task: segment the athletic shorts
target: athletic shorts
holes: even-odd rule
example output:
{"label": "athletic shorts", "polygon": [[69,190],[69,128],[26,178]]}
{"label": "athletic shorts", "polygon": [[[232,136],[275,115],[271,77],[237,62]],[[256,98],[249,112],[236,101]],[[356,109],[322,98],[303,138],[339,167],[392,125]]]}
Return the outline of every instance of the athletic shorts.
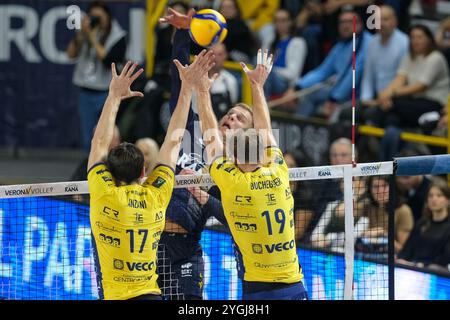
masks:
{"label": "athletic shorts", "polygon": [[165,300],[195,300],[202,299],[203,293],[203,286],[204,264],[201,247],[198,239],[188,234],[172,233],[163,232],[159,243],[157,268],[158,280],[158,284]]}
{"label": "athletic shorts", "polygon": [[[302,283],[302,282],[291,284],[287,284],[281,287],[277,284],[276,289],[260,291],[256,292],[244,292],[241,300],[308,300],[308,296],[307,292]],[[267,283],[268,287],[271,285]]]}

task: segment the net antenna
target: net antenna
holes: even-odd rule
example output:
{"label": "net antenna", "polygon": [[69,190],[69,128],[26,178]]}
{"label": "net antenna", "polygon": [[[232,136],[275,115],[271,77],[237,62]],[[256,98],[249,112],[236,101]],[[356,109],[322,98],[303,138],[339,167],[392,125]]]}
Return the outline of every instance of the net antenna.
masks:
{"label": "net antenna", "polygon": [[[355,206],[354,187],[355,178],[352,172],[349,168],[344,168],[344,183],[345,193],[344,191],[345,214],[344,220],[345,226],[345,258],[346,264],[345,279],[344,300],[353,300],[354,280],[354,245],[355,241],[354,226],[354,216],[353,214]],[[353,17],[353,39],[352,62],[352,156],[352,168],[357,167],[355,152],[355,136],[356,126],[355,122],[356,104],[356,14]],[[351,183],[345,183],[347,180]]]}
{"label": "net antenna", "polygon": [[352,64],[352,163],[353,167],[356,167],[357,163],[356,164],[355,149],[355,136],[356,126],[355,122],[356,110],[356,16],[353,16],[353,41]]}

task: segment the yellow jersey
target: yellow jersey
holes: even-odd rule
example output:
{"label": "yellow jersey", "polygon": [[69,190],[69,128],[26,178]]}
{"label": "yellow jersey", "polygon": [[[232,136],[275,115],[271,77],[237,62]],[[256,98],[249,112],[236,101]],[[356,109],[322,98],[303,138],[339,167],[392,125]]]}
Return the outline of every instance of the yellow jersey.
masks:
{"label": "yellow jersey", "polygon": [[174,172],[172,168],[162,165],[157,166],[142,185],[137,184],[121,186],[116,186],[112,176],[105,164],[101,163],[93,166],[88,173],[88,183],[90,194],[90,219],[94,248],[94,258],[96,265],[99,299],[117,300],[133,298],[145,294],[160,294],[161,292],[157,284],[156,263],[158,243],[165,224],[165,212],[170,200],[174,183]]}
{"label": "yellow jersey", "polygon": [[242,172],[235,164],[225,157],[219,157],[210,165],[210,173],[221,192],[223,209],[233,238],[240,279],[247,281],[262,282],[294,283],[300,281],[303,277],[297,256],[294,229],[294,204],[289,182],[288,168],[284,160],[281,150],[276,147],[268,147],[266,151],[265,165],[252,172]]}

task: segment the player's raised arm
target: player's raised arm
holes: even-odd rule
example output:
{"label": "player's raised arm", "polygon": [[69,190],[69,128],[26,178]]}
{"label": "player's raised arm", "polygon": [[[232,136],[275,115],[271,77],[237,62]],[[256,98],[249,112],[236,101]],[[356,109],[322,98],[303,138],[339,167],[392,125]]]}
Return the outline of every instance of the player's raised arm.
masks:
{"label": "player's raised arm", "polygon": [[134,71],[137,66],[137,62],[132,64],[129,60],[119,76],[117,73],[114,62],[111,66],[112,77],[109,88],[109,92],[93,136],[88,162],[88,170],[96,163],[104,161],[108,153],[109,147],[113,138],[115,121],[120,104],[122,100],[132,97],[143,97],[142,92],[131,91],[130,86],[139,76],[143,72],[142,68],[133,74]]}
{"label": "player's raised arm", "polygon": [[[223,143],[221,134],[218,127],[218,122],[214,113],[211,102],[210,89],[213,82],[217,79],[218,75],[217,73],[210,78],[208,73],[209,69],[203,74],[199,74],[194,83],[195,90],[197,94],[198,102],[198,110],[203,138],[203,141],[206,146],[207,162],[211,163],[214,158],[223,153]],[[212,55],[212,51],[207,53]],[[212,67],[214,63],[209,66]]]}
{"label": "player's raised arm", "polygon": [[188,66],[184,66],[177,60],[173,60],[177,68],[182,81],[180,94],[178,100],[177,105],[171,117],[164,142],[160,149],[159,158],[159,162],[174,168],[177,160],[181,142],[184,134],[192,96],[193,85],[197,77],[201,74],[207,73],[214,63],[213,60],[213,54],[203,50],[192,64]]}
{"label": "player's raised arm", "polygon": [[242,62],[240,63],[250,82],[253,101],[253,112],[254,128],[266,130],[268,139],[267,144],[268,145],[276,146],[276,141],[273,135],[272,130],[270,116],[268,106],[264,94],[263,86],[272,68],[273,62],[273,55],[268,56],[268,50],[264,49],[264,54],[260,48],[257,57],[257,67],[253,70],[249,70],[247,66]]}

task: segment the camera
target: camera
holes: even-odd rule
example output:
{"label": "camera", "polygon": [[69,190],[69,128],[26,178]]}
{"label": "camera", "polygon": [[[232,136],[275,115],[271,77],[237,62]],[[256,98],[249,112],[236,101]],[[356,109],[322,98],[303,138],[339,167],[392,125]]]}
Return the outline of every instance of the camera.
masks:
{"label": "camera", "polygon": [[96,16],[89,16],[90,20],[90,27],[93,28],[97,27],[100,23],[100,17]]}

